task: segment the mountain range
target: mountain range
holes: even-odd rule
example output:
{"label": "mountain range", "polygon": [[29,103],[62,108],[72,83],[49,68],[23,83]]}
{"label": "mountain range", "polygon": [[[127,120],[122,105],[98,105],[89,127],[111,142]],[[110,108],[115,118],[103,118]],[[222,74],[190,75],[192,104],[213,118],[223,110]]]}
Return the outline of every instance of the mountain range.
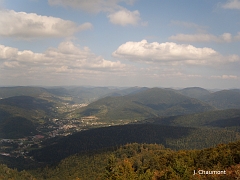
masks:
{"label": "mountain range", "polygon": [[165,116],[169,116],[185,114],[190,114],[200,112],[215,110],[216,108],[200,100],[188,97],[176,92],[176,91],[170,89],[152,88],[132,94],[129,94],[124,96],[112,97],[110,96],[96,101],[90,104],[86,107],[81,109],[77,112],[79,116],[88,116],[93,115],[105,120],[134,119],[140,119],[142,120],[151,117]]}
{"label": "mountain range", "polygon": [[[159,161],[147,158],[157,153],[164,153],[164,157],[159,155],[165,163],[166,175],[170,172],[180,177],[187,171],[181,168],[185,167],[192,168],[200,164],[203,167],[209,168],[208,163],[218,166],[213,159],[210,163],[207,158],[203,159],[197,164],[191,164],[192,161],[199,162],[195,155],[200,157],[201,153],[205,153],[204,158],[210,150],[203,150],[196,155],[196,149],[200,149],[212,147],[218,144],[224,144],[239,140],[240,134],[240,89],[213,91],[197,87],[193,87],[181,89],[137,87],[124,88],[116,87],[6,87],[0,89],[0,138],[18,139],[39,134],[38,127],[43,124],[50,125],[48,120],[56,119],[60,121],[64,119],[68,121],[69,113],[74,121],[81,123],[84,118],[94,117],[96,122],[108,126],[99,128],[90,127],[70,135],[46,139],[37,146],[29,147],[28,159],[19,157],[0,156],[0,162],[14,168],[23,169],[34,169],[30,171],[19,173],[19,176],[40,179],[47,179],[53,176],[59,179],[59,169],[64,172],[64,167],[76,174],[65,175],[61,177],[80,177],[84,179],[91,177],[100,177],[109,175],[110,171],[104,174],[110,165],[112,154],[118,159],[118,164],[113,160],[111,166],[121,173],[124,168],[130,168],[129,172],[141,174],[141,177],[163,177],[157,164]],[[228,168],[235,163],[240,163],[239,155],[236,150],[240,143],[236,143],[237,148],[233,145],[221,145],[217,146],[221,149],[221,167]],[[230,150],[223,151],[222,146],[231,148],[231,156],[225,157]],[[10,172],[18,174],[18,173],[1,164],[0,167]],[[166,149],[155,144],[160,144],[171,149]],[[93,175],[88,174],[96,167]],[[194,155],[185,158],[188,153]],[[79,106],[83,103],[88,104],[87,106]],[[179,161],[177,157],[185,157]],[[186,151],[182,149],[189,149],[193,151]],[[177,152],[172,150],[182,150]],[[135,158],[134,154],[139,154]],[[171,159],[174,155],[175,159]],[[35,169],[40,166],[40,169]]]}
{"label": "mountain range", "polygon": [[[88,116],[93,116],[97,117],[99,122],[130,121],[139,121],[147,119],[168,117],[175,118],[174,122],[178,124],[176,120],[181,118],[180,115],[185,115],[189,114],[188,118],[184,117],[185,119],[189,119],[188,123],[197,117],[196,113],[210,112],[207,116],[209,117],[208,123],[214,126],[223,126],[225,122],[222,117],[229,115],[228,119],[232,117],[231,124],[238,125],[234,118],[239,118],[232,115],[232,112],[237,112],[240,107],[240,91],[236,90],[223,90],[215,92],[211,92],[205,89],[196,87],[182,89],[178,90],[158,88],[134,87],[129,88],[97,87],[53,87],[49,88],[35,87],[2,87],[0,90],[0,95],[3,99],[0,99],[0,122],[1,126],[0,131],[0,135],[3,129],[13,122],[11,118],[20,117],[34,124],[33,129],[28,131],[34,132],[39,124],[45,122],[44,118],[56,118],[60,116],[59,111],[55,108],[63,106],[66,103],[74,104],[76,96],[78,102],[81,98],[83,102],[91,102],[88,106],[74,110],[72,113],[73,117],[80,118]],[[217,110],[226,110],[228,109],[235,109],[237,110],[221,111]],[[217,121],[213,122],[214,117],[218,117]],[[67,113],[60,115],[63,117],[68,114]],[[6,131],[4,131],[5,137],[7,137]],[[194,121],[195,123],[201,121]]]}

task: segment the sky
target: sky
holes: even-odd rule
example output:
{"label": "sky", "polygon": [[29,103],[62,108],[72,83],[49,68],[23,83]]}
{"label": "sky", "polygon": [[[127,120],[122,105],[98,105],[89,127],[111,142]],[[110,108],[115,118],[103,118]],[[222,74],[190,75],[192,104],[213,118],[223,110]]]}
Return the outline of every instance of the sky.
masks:
{"label": "sky", "polygon": [[88,85],[95,86],[119,86],[124,87],[135,86],[158,87],[196,87],[225,89],[240,88],[240,0],[185,0],[181,1],[176,0],[58,0],[0,0],[0,86],[84,86]]}

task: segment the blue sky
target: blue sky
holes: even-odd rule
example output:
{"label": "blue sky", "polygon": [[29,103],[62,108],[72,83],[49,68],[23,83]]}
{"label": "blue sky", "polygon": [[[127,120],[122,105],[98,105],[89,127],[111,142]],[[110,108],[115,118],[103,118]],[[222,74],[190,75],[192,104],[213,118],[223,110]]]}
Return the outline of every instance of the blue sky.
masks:
{"label": "blue sky", "polygon": [[153,0],[149,1],[141,0],[45,0],[0,0],[0,86],[31,85],[57,86],[66,85],[120,86],[179,87],[191,87],[195,86],[207,88],[240,88],[240,4],[240,0],[205,0],[197,1],[187,0],[183,1],[173,0],[169,1],[163,0]]}

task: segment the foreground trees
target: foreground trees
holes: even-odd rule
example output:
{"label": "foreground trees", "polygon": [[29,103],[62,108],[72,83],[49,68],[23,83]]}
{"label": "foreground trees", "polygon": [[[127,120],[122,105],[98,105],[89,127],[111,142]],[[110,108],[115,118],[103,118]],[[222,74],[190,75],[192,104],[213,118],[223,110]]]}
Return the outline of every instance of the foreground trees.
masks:
{"label": "foreground trees", "polygon": [[[105,180],[168,180],[186,180],[190,179],[201,180],[208,179],[216,180],[235,179],[240,178],[240,141],[237,142],[226,144],[221,144],[215,147],[201,150],[187,150],[175,151],[165,148],[161,145],[153,144],[137,144],[139,143],[127,144],[120,147],[116,150],[81,154],[77,154],[69,157],[63,160],[56,165],[52,165],[35,170],[18,172],[1,164],[0,179],[42,179],[56,180],[57,179],[77,179],[86,180],[90,179]],[[218,171],[227,172],[224,174],[217,174]]]}
{"label": "foreground trees", "polygon": [[25,171],[19,172],[18,171],[14,169],[14,170],[9,168],[5,165],[0,164],[0,179],[3,180],[38,180],[35,178],[29,173]]}
{"label": "foreground trees", "polygon": [[223,144],[216,146],[218,147],[201,150],[195,150],[187,151],[183,150],[177,152],[166,149],[162,149],[156,145],[151,145],[129,144],[119,149],[120,153],[114,156],[112,155],[110,158],[107,166],[105,175],[106,179],[116,180],[121,179],[152,179],[156,180],[161,179],[170,179],[174,180],[181,179],[233,179],[240,178],[240,142],[235,143],[231,143],[227,145]]}

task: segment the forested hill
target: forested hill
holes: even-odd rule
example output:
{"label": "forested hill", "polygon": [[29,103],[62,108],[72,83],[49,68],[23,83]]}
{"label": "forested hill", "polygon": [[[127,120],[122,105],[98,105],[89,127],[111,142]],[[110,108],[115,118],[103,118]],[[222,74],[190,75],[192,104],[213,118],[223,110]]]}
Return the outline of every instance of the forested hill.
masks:
{"label": "forested hill", "polygon": [[54,106],[55,104],[46,100],[29,96],[16,96],[7,98],[3,99],[0,99],[0,138],[22,138],[26,136],[34,135],[38,133],[36,130],[37,126],[38,126],[40,121],[44,122],[44,117],[53,117],[56,113],[54,110]]}
{"label": "forested hill", "polygon": [[140,92],[119,97],[107,97],[94,102],[76,112],[80,116],[88,116],[93,115],[103,120],[135,119],[142,120],[146,118],[152,117],[163,116],[168,116],[188,114],[213,110],[216,109],[210,105],[199,100],[188,97],[180,94],[170,89],[152,88]]}
{"label": "forested hill", "polygon": [[160,117],[147,119],[144,121],[148,122],[165,125],[175,126],[196,127],[223,127],[221,128],[230,127],[236,127],[240,126],[240,109],[229,109],[225,110],[218,110],[205,112],[192,114],[188,115],[173,116],[167,117]]}
{"label": "forested hill", "polygon": [[29,173],[25,171],[19,172],[15,169],[11,169],[6,166],[7,165],[1,164],[0,165],[0,179],[3,180],[37,180],[36,178]]}
{"label": "forested hill", "polygon": [[231,109],[236,108],[240,109],[240,91],[236,90],[221,90],[223,91],[218,91],[210,94],[201,98],[203,101],[213,106],[218,108],[219,109]]}
{"label": "forested hill", "polygon": [[[236,90],[227,90],[215,92],[211,92],[201,88],[188,88],[181,90],[154,88],[101,88],[74,87],[64,88],[60,87],[48,89],[26,87],[26,92],[20,87],[15,87],[20,91],[15,93],[14,88],[8,92],[19,96],[7,97],[0,99],[0,138],[7,138],[16,139],[16,148],[19,144],[26,145],[26,149],[20,149],[27,153],[22,157],[12,156],[4,151],[4,148],[14,148],[2,140],[3,144],[8,146],[3,147],[0,162],[14,168],[28,169],[28,172],[18,172],[2,165],[4,171],[0,171],[0,178],[11,178],[16,179],[20,176],[27,179],[72,179],[76,178],[87,179],[118,179],[150,179],[154,177],[158,179],[192,179],[191,173],[193,169],[204,168],[212,169],[217,168],[228,169],[230,173],[239,169],[239,142],[229,145],[221,145],[214,149],[198,151],[196,150],[215,146],[220,143],[227,143],[239,140],[240,134],[240,92]],[[33,140],[25,143],[18,139],[35,135],[40,133],[39,129],[50,132],[54,129],[55,138],[46,137],[46,139],[33,144]],[[72,128],[78,128],[79,132],[62,128],[73,123],[78,124]],[[27,168],[46,165],[41,169],[31,171]],[[75,102],[92,102],[87,106]],[[90,120],[83,120],[90,118],[85,116],[97,116]],[[221,177],[234,177],[234,173]],[[17,174],[13,177],[6,172]],[[20,92],[29,93],[28,97]],[[38,126],[42,123],[47,123],[42,126]],[[51,124],[57,125],[52,128]],[[74,97],[78,101],[73,101]],[[33,146],[28,146],[31,142]],[[61,136],[68,134],[70,136]],[[18,150],[19,154],[23,152]]]}
{"label": "forested hill", "polygon": [[[90,153],[76,154],[65,159],[59,163],[52,166],[29,171],[24,173],[25,176],[34,177],[39,180],[44,179],[52,180],[57,179],[78,179],[87,180],[91,179],[108,180],[118,180],[122,179],[137,180],[155,179],[170,180],[183,180],[190,179],[203,180],[207,179],[222,180],[234,180],[240,178],[240,174],[238,173],[240,170],[240,141],[227,144],[220,144],[213,148],[198,150],[188,150],[174,151],[169,149],[165,149],[162,145],[152,144],[140,144],[136,143],[124,145],[113,151],[105,151]],[[24,174],[5,168],[5,171],[0,171],[0,177],[9,177],[7,172],[15,173],[15,178]],[[221,171],[226,173],[219,174],[215,173],[209,174],[197,174],[203,172],[198,170],[211,171]],[[196,174],[194,176],[194,169]]]}
{"label": "forested hill", "polygon": [[53,107],[53,103],[46,100],[41,99],[29,96],[16,96],[7,98],[3,99],[0,99],[0,106],[6,106],[19,108],[27,110],[33,110],[38,109],[44,111],[50,111],[50,108]]}
{"label": "forested hill", "polygon": [[240,90],[238,89],[220,90],[214,91],[208,90],[198,87],[190,87],[188,88],[181,89],[179,90],[174,90],[177,92],[186,96],[194,98],[205,102],[212,106],[216,107],[218,109],[239,109],[240,107]]}
{"label": "forested hill", "polygon": [[187,87],[189,88],[180,89],[182,90],[178,90],[176,91],[186,96],[197,99],[200,99],[207,96],[211,94],[212,93],[208,90],[198,87]]}
{"label": "forested hill", "polygon": [[109,96],[122,96],[139,92],[147,89],[149,88],[141,87],[134,87],[126,88],[128,87],[123,88],[117,87],[85,87],[81,86],[71,87],[60,87],[62,86],[56,87],[43,87],[21,86],[17,86],[15,87],[0,87],[0,99],[2,99],[17,96],[30,96],[32,97],[45,99],[55,101],[61,101],[65,100],[66,102],[77,103],[89,103],[97,100],[104,97]]}
{"label": "forested hill", "polygon": [[35,97],[46,96],[50,96],[53,95],[49,93],[45,88],[39,87],[35,87],[21,86],[17,86],[15,87],[0,87],[0,98],[5,98],[17,96],[30,96]]}
{"label": "forested hill", "polygon": [[66,137],[58,138],[47,141],[42,144],[44,148],[37,150],[32,151],[28,154],[38,161],[47,162],[55,162],[60,160],[70,155],[81,152],[87,152],[91,151],[118,147],[127,143],[153,143],[162,144],[172,149],[199,149],[213,146],[220,143],[225,143],[232,142],[237,140],[240,134],[234,131],[225,129],[203,129],[187,127],[166,126],[162,125],[154,124],[145,124],[132,124],[93,129],[87,131],[83,131]]}

